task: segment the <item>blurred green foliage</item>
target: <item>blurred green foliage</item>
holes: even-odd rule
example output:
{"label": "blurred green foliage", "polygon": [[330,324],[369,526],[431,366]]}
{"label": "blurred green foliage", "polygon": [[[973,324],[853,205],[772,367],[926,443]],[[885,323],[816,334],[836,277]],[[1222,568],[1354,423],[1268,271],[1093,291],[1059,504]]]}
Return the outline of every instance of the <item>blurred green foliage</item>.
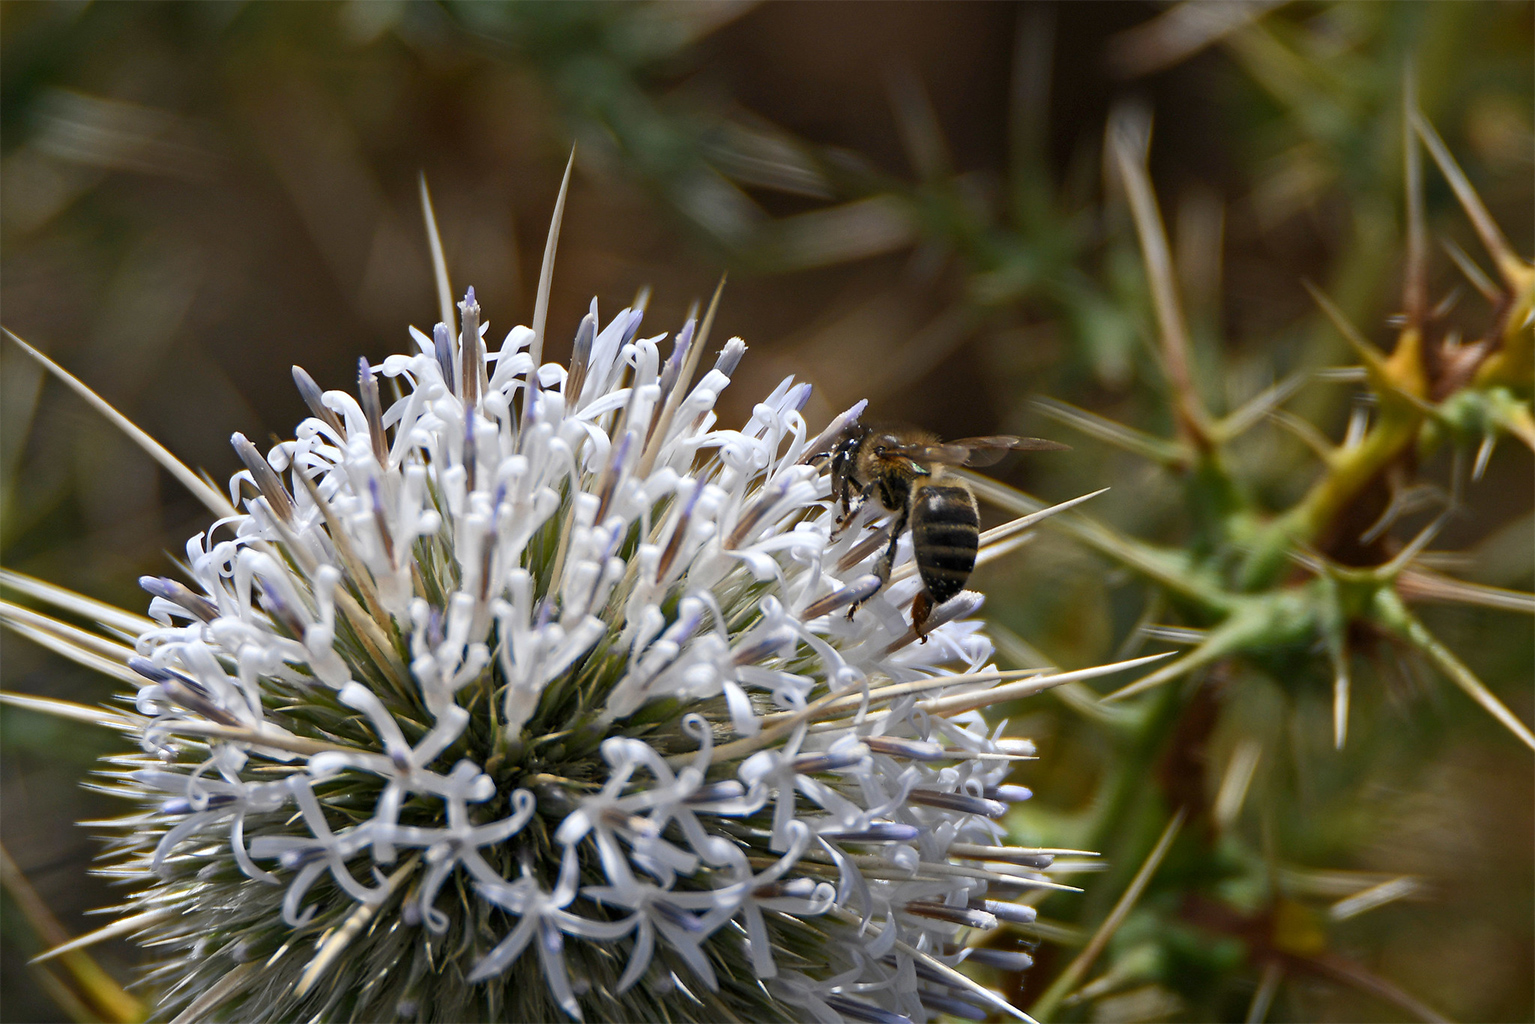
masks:
{"label": "blurred green foliage", "polygon": [[[1044,1020],[1532,1018],[1531,751],[1450,681],[1532,719],[1530,266],[1532,206],[1532,5],[1490,3],[775,5],[383,2],[315,5],[0,5],[0,222],[7,326],[49,350],[185,459],[225,476],[229,432],[286,431],[299,414],[286,366],[300,360],[322,381],[399,343],[401,323],[432,318],[431,284],[414,212],[416,174],[430,179],[456,277],[474,283],[490,315],[526,319],[541,226],[570,139],[580,167],[561,246],[551,334],[568,336],[591,291],[609,304],[653,284],[664,323],[725,266],[734,272],[720,326],[753,344],[737,403],[788,371],[814,381],[823,417],[867,396],[875,416],[916,421],[947,434],[1053,433],[1076,451],[1031,459],[989,490],[1003,508],[1113,485],[1109,493],[978,575],[1006,661],[1072,666],[1174,647],[1148,691],[1112,703],[1081,685],[1009,710],[1043,756],[1019,775],[1038,795],[1010,825],[1035,844],[1101,851],[1067,877],[1086,891],[1043,902],[1036,967],[1002,983]],[[5,349],[2,555],[5,565],[138,607],[129,584],[199,527],[197,511]],[[105,739],[57,742],[45,723],[4,714],[5,845],[48,902],[79,932],[79,912],[112,896],[78,889],[88,852],[69,822],[103,811],[74,792]],[[1510,241],[1510,253],[1487,248],[1445,173],[1405,131],[1409,68],[1413,99]],[[111,691],[7,639],[6,688],[90,700]],[[0,1003],[4,1020],[44,1020],[54,1003],[17,982]],[[6,914],[4,970],[15,981],[33,944]],[[1163,854],[1125,900],[1161,837]],[[127,948],[104,955],[126,977]],[[1350,694],[1341,746],[1338,692]]]}

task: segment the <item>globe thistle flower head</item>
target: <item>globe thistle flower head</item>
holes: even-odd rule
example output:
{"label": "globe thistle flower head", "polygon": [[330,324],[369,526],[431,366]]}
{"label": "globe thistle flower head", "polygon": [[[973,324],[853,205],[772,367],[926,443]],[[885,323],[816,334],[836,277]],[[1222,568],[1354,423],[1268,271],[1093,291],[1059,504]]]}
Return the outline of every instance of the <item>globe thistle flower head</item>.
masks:
{"label": "globe thistle flower head", "polygon": [[187,1020],[596,1019],[891,1021],[1020,1012],[956,968],[965,959],[1009,971],[1029,964],[1022,949],[970,947],[970,936],[1034,918],[1027,894],[1049,889],[1050,852],[1010,848],[999,819],[1030,792],[1005,780],[1032,748],[981,718],[985,705],[1107,668],[1001,685],[969,590],[935,610],[921,643],[902,611],[921,588],[905,538],[888,586],[871,571],[888,538],[867,515],[839,530],[820,456],[859,418],[862,403],[815,432],[801,415],[811,389],[789,377],[757,404],[744,427],[721,427],[713,409],[746,349],[733,337],[699,377],[712,313],[668,336],[644,336],[638,307],[603,321],[594,299],[566,367],[540,362],[543,312],[488,351],[489,328],[471,288],[457,305],[458,329],[412,330],[413,351],[359,364],[356,392],[323,390],[299,368],[294,378],[312,415],[264,455],[238,434],[230,513],[186,543],[186,582],[146,577],[155,626],[136,639],[142,754],[117,759],[114,788],[147,803],[121,827],[110,872],[136,887],[127,924],[156,955],[146,981],[161,1015]]}

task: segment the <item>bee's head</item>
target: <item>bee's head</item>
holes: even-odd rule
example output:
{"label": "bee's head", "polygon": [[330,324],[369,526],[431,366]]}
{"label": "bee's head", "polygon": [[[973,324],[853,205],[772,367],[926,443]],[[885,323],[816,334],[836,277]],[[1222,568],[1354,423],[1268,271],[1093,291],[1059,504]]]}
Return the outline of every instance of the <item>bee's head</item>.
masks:
{"label": "bee's head", "polygon": [[930,469],[911,458],[911,446],[894,434],[882,432],[870,432],[863,438],[860,450],[864,462],[872,475],[878,473],[896,473],[906,476],[925,476],[930,474]]}

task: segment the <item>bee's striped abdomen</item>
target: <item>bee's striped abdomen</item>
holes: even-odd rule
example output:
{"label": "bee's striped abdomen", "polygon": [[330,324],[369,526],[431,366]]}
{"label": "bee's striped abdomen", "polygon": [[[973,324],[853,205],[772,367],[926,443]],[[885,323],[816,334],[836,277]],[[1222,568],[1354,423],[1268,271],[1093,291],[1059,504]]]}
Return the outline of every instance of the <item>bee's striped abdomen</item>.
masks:
{"label": "bee's striped abdomen", "polygon": [[979,537],[979,516],[974,498],[967,487],[937,484],[917,487],[913,495],[910,522],[915,557],[921,578],[934,601],[941,604],[954,597],[964,586],[975,566]]}

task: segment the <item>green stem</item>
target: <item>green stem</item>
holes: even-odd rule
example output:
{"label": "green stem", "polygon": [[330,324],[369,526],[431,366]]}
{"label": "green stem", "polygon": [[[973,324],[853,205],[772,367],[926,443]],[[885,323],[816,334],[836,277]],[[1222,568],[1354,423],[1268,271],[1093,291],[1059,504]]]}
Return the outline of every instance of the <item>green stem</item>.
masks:
{"label": "green stem", "polygon": [[1250,592],[1273,584],[1286,565],[1290,551],[1298,544],[1314,546],[1341,511],[1390,465],[1398,460],[1417,439],[1423,416],[1417,411],[1389,398],[1384,400],[1383,416],[1358,445],[1338,451],[1328,468],[1300,502],[1268,525],[1261,534],[1242,572],[1242,586]]}

